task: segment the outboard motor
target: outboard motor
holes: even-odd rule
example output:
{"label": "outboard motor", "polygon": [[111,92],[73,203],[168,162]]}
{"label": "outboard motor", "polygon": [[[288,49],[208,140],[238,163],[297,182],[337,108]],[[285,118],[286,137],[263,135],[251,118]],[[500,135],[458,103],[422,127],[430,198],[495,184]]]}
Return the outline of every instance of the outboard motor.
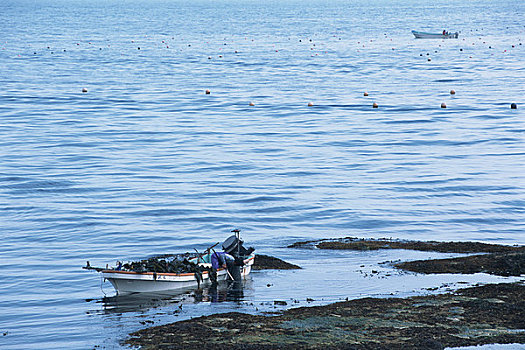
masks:
{"label": "outboard motor", "polygon": [[[242,280],[241,271],[241,266],[244,266],[243,260],[254,251],[254,248],[245,249],[243,245],[244,241],[240,240],[238,236],[232,235],[225,240],[222,245],[223,251],[231,255],[235,258],[235,262],[228,263],[228,270],[233,277],[234,281],[238,282]],[[239,230],[233,230],[237,235],[239,234]]]}
{"label": "outboard motor", "polygon": [[236,235],[232,235],[225,240],[222,245],[223,250],[227,253],[237,258],[244,258],[250,255],[255,249],[251,247],[247,249],[243,246],[243,241],[239,239]]}
{"label": "outboard motor", "polygon": [[231,255],[237,255],[237,254],[239,247],[239,243],[242,245],[243,242],[238,239],[235,235],[232,235],[225,240],[222,245],[223,250],[227,253]]}

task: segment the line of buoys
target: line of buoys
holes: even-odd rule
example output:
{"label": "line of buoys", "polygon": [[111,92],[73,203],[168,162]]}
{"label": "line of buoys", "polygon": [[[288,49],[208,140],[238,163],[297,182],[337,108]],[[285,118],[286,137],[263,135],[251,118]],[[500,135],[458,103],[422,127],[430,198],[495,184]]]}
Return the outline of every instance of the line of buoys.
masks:
{"label": "line of buoys", "polygon": [[[513,109],[517,109],[517,104],[515,103],[511,103],[510,108]],[[440,106],[442,108],[447,108],[446,102],[442,102]],[[83,93],[87,93],[89,89],[85,88],[82,88],[81,91]],[[377,103],[375,101],[372,105],[373,108],[377,108],[379,107]],[[451,95],[455,95],[456,93],[455,89],[451,89],[450,92]],[[208,89],[206,89],[204,93],[208,95],[212,92]],[[307,105],[309,107],[313,107],[314,103],[310,101]],[[255,106],[255,104],[251,101],[250,100],[249,105],[250,106]],[[365,96],[369,96],[369,93],[365,91],[363,94]]]}

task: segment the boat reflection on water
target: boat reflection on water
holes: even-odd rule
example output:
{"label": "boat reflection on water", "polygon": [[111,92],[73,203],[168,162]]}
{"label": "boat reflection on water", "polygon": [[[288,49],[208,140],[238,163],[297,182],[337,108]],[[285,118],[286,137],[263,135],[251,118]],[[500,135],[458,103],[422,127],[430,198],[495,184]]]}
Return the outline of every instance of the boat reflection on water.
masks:
{"label": "boat reflection on water", "polygon": [[238,302],[244,300],[244,293],[243,282],[233,281],[225,283],[228,284],[227,288],[221,288],[218,286],[212,286],[208,288],[208,292],[206,297],[202,295],[203,299],[199,301],[216,303],[217,302],[226,302],[231,301]]}
{"label": "boat reflection on water", "polygon": [[191,288],[183,290],[178,290],[173,293],[134,293],[122,295],[107,296],[100,299],[97,303],[102,303],[104,309],[103,313],[115,313],[136,312],[145,311],[149,309],[178,306],[182,309],[183,304],[208,303],[235,302],[240,302],[244,301],[245,293],[245,289],[250,289],[251,283],[251,279],[246,279],[240,282],[230,281],[222,281],[216,286],[212,286],[208,285],[201,289]]}

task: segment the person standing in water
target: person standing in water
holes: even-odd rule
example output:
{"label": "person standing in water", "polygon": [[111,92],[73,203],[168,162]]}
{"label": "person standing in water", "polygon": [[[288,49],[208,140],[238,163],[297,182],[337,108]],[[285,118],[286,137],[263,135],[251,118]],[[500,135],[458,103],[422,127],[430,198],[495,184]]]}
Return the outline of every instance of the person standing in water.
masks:
{"label": "person standing in water", "polygon": [[217,285],[217,272],[219,268],[224,268],[228,270],[228,265],[234,264],[235,258],[229,254],[225,252],[215,252],[215,250],[211,256],[212,271],[211,269],[210,279],[212,283],[212,287]]}

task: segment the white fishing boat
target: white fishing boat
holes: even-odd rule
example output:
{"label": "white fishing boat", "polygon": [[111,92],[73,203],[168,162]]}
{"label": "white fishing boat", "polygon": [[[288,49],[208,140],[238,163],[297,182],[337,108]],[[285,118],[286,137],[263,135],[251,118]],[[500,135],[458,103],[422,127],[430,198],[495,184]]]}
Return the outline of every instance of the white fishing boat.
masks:
{"label": "white fishing boat", "polygon": [[423,32],[412,30],[412,34],[417,38],[432,38],[445,39],[458,38],[459,33],[458,32],[452,33],[447,32],[441,33],[431,33]]}
{"label": "white fishing boat", "polygon": [[[253,248],[245,249],[240,239],[238,230],[234,230],[237,236],[233,235],[222,244],[223,251],[218,253],[213,249],[218,243],[208,249],[202,254],[197,253],[192,256],[188,253],[154,257],[138,262],[127,263],[123,265],[118,261],[116,267],[92,267],[88,261],[84,269],[100,272],[104,281],[109,281],[118,294],[141,293],[153,293],[172,292],[205,285],[229,279],[235,281],[240,281],[250,274],[255,257]],[[217,261],[222,261],[219,265]]]}
{"label": "white fishing boat", "polygon": [[[124,294],[141,292],[142,293],[154,293],[175,291],[210,284],[210,271],[204,271],[200,274],[196,273],[172,273],[150,272],[141,272],[127,271],[112,269],[104,269],[100,271],[104,279],[109,281],[114,287],[118,294]],[[253,253],[243,260],[244,264],[241,268],[241,276],[244,278],[249,275],[256,255]],[[195,262],[199,259],[198,266],[211,267],[210,258],[212,253],[199,257],[187,260]],[[229,278],[228,271],[225,267],[217,269],[217,280],[221,281]]]}

